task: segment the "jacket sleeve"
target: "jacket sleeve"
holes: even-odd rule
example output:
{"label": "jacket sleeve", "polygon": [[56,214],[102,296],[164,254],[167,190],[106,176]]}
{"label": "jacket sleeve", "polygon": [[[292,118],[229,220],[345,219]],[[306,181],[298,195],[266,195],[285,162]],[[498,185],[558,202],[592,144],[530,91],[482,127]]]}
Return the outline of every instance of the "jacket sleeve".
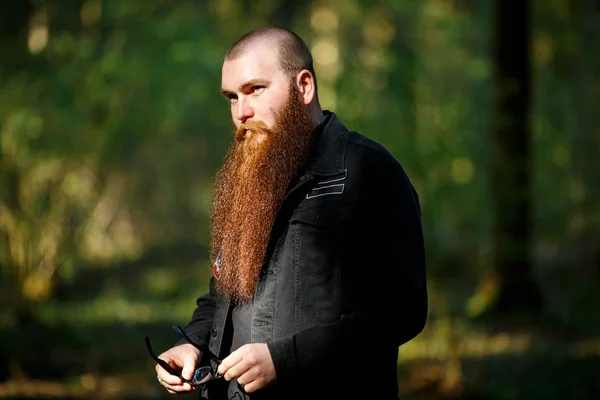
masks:
{"label": "jacket sleeve", "polygon": [[[198,344],[208,344],[209,335],[213,324],[214,314],[216,306],[216,299],[217,295],[215,285],[214,276],[211,276],[209,284],[209,291],[197,298],[196,302],[196,306],[191,319],[185,327],[185,331],[188,336]],[[187,343],[183,338],[176,343],[176,345]]]}
{"label": "jacket sleeve", "polygon": [[425,274],[425,254],[419,200],[416,192],[400,165],[393,161],[369,169],[374,172],[364,177],[364,187],[361,193],[361,211],[357,217],[356,229],[351,230],[353,239],[346,250],[351,252],[349,257],[344,256],[345,269],[353,270],[360,282],[344,288],[345,294],[351,296],[356,306],[333,323],[313,327],[299,332],[291,337],[268,343],[280,384],[286,381],[291,384],[330,378],[327,374],[314,374],[325,367],[329,371],[346,371],[348,367],[357,363],[357,354],[376,360],[378,354],[394,354],[398,347],[417,336],[423,329],[426,323],[428,304]]}

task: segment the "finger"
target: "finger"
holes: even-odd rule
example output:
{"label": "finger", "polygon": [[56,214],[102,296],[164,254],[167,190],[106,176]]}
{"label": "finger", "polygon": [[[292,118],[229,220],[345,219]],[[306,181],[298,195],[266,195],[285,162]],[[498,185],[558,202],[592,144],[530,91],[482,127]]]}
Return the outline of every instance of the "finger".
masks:
{"label": "finger", "polygon": [[227,381],[231,381],[232,380],[240,377],[244,374],[250,369],[251,365],[251,364],[244,359],[242,359],[242,360],[228,369],[224,376]]}
{"label": "finger", "polygon": [[256,380],[253,381],[245,385],[242,385],[245,392],[248,393],[252,393],[260,389],[264,386],[260,381]]}
{"label": "finger", "polygon": [[242,385],[243,386],[250,384],[250,383],[255,381],[258,377],[258,372],[254,369],[248,369],[248,370],[241,374],[237,378],[238,383]]}
{"label": "finger", "polygon": [[[220,375],[225,375],[230,368],[237,364],[241,361],[243,357],[242,348],[240,348],[233,352],[228,356],[222,360],[218,367],[218,371]],[[231,379],[226,379],[229,380]]]}
{"label": "finger", "polygon": [[193,388],[189,383],[185,383],[178,385],[171,385],[167,383],[163,382],[163,386],[168,392],[172,394],[189,392],[193,390]]}
{"label": "finger", "polygon": [[159,365],[156,366],[157,377],[161,379],[164,383],[172,385],[180,385],[184,382],[177,376],[172,375],[166,371]]}
{"label": "finger", "polygon": [[165,389],[178,393],[188,392],[193,389],[192,385],[186,382],[176,383],[170,383],[164,381],[164,379],[161,383],[161,384]]}

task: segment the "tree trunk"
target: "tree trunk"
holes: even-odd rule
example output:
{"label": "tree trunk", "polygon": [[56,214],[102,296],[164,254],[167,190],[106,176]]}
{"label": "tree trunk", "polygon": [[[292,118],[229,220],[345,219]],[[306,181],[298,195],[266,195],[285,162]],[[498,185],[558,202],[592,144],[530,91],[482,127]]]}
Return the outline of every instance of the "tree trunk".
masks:
{"label": "tree trunk", "polygon": [[572,100],[575,124],[573,134],[573,159],[574,179],[581,188],[581,195],[577,197],[574,212],[578,222],[573,239],[577,253],[577,259],[573,260],[579,275],[585,279],[593,279],[596,271],[592,270],[594,262],[595,253],[600,252],[596,237],[599,228],[598,221],[594,219],[594,215],[599,211],[598,202],[600,195],[598,184],[600,180],[600,163],[597,158],[600,153],[600,120],[595,111],[597,107],[595,101],[600,93],[594,84],[595,73],[600,67],[599,50],[598,41],[600,30],[598,26],[600,5],[591,0],[583,0],[575,3],[574,14],[574,21],[578,31],[579,44],[575,55],[576,59],[573,83]]}
{"label": "tree trunk", "polygon": [[531,135],[529,123],[530,107],[530,4],[529,0],[519,1],[504,1],[498,0],[495,4],[494,72],[493,149],[492,179],[494,224],[493,231],[493,262],[497,287],[496,296],[489,310],[496,314],[514,314],[523,311],[538,311],[542,305],[540,289],[533,277],[531,256],[532,222],[532,209],[530,187]]}

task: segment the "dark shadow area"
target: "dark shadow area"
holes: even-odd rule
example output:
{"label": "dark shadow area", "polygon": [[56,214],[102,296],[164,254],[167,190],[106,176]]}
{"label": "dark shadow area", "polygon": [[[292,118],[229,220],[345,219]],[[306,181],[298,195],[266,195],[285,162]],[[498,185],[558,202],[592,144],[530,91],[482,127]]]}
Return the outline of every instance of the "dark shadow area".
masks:
{"label": "dark shadow area", "polygon": [[[159,353],[169,348],[180,338],[169,324],[161,323],[135,324],[127,323],[118,324],[70,326],[65,325],[49,326],[39,325],[23,331],[0,331],[0,340],[2,344],[0,368],[1,373],[0,381],[8,378],[9,362],[17,363],[22,373],[30,379],[66,379],[70,376],[76,376],[85,372],[102,374],[112,374],[151,371],[148,367],[153,366],[153,361],[148,354],[144,341],[144,335],[150,336],[155,351]],[[174,320],[173,324],[183,322]]]}

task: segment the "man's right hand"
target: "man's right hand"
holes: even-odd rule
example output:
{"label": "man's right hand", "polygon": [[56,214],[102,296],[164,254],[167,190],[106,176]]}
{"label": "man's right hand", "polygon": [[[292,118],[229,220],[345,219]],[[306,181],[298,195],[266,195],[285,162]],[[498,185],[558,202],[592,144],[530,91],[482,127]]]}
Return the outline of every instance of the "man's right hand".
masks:
{"label": "man's right hand", "polygon": [[[190,344],[184,344],[173,347],[158,356],[170,365],[176,370],[179,371],[184,378],[190,380],[192,377],[197,365],[201,362],[201,353],[197,348]],[[188,383],[184,383],[179,377],[170,374],[157,364],[155,368],[157,373],[157,377],[162,386],[171,394],[189,392],[196,389]]]}

